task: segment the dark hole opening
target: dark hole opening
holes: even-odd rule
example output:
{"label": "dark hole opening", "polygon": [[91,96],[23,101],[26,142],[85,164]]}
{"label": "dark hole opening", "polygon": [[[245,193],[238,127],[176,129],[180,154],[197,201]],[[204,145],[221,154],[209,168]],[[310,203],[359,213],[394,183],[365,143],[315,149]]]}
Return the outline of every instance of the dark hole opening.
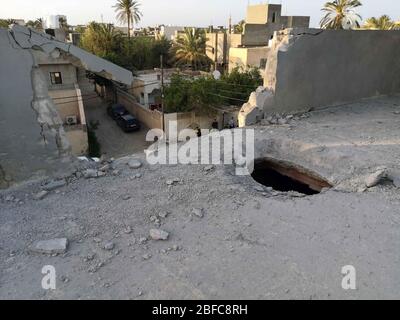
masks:
{"label": "dark hole opening", "polygon": [[284,192],[294,191],[306,195],[312,195],[319,194],[323,188],[328,188],[332,187],[329,183],[316,175],[308,172],[304,169],[290,164],[278,162],[270,160],[257,160],[254,169],[252,176],[254,180],[263,185],[268,187],[272,187],[274,190]]}

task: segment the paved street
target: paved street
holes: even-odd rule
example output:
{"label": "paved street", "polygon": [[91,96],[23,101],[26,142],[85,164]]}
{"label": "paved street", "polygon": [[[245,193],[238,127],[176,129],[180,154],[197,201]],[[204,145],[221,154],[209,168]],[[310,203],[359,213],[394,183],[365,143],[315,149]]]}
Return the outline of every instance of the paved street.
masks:
{"label": "paved street", "polygon": [[99,124],[96,131],[96,135],[101,146],[102,153],[109,157],[116,157],[123,156],[139,152],[143,152],[147,148],[148,144],[145,140],[145,137],[149,129],[142,124],[142,128],[139,132],[127,133],[123,132],[117,125],[115,121],[110,118],[107,114],[107,104],[99,98],[97,99],[89,99],[85,101],[85,111],[88,125],[89,124],[98,122]]}

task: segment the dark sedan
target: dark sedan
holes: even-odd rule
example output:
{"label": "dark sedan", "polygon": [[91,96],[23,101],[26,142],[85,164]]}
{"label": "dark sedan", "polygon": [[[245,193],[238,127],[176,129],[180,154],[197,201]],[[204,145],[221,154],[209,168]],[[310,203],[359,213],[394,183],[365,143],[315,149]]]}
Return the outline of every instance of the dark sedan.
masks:
{"label": "dark sedan", "polygon": [[123,131],[127,132],[131,132],[140,130],[141,126],[138,120],[133,116],[129,114],[128,115],[124,115],[117,119],[117,125],[121,127]]}
{"label": "dark sedan", "polygon": [[128,115],[129,115],[129,113],[123,105],[119,104],[115,104],[115,105],[108,107],[107,110],[108,115],[113,119],[116,120],[123,116]]}

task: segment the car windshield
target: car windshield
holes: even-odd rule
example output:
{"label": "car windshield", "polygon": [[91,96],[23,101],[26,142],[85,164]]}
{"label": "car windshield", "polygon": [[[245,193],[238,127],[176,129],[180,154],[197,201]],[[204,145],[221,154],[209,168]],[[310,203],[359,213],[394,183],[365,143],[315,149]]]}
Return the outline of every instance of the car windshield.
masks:
{"label": "car windshield", "polygon": [[136,120],[133,116],[129,115],[128,115],[124,117],[123,117],[124,119],[128,124],[132,124],[136,122]]}

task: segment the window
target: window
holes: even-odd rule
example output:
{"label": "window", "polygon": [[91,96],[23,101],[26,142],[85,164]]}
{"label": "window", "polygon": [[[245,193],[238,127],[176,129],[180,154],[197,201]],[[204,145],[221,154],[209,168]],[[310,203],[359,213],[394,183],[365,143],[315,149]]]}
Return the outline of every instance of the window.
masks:
{"label": "window", "polygon": [[51,84],[55,85],[62,84],[62,79],[61,72],[50,72]]}
{"label": "window", "polygon": [[275,23],[276,21],[276,12],[273,12],[272,19],[272,23]]}
{"label": "window", "polygon": [[260,69],[265,69],[266,68],[267,60],[268,59],[261,59],[260,62]]}

